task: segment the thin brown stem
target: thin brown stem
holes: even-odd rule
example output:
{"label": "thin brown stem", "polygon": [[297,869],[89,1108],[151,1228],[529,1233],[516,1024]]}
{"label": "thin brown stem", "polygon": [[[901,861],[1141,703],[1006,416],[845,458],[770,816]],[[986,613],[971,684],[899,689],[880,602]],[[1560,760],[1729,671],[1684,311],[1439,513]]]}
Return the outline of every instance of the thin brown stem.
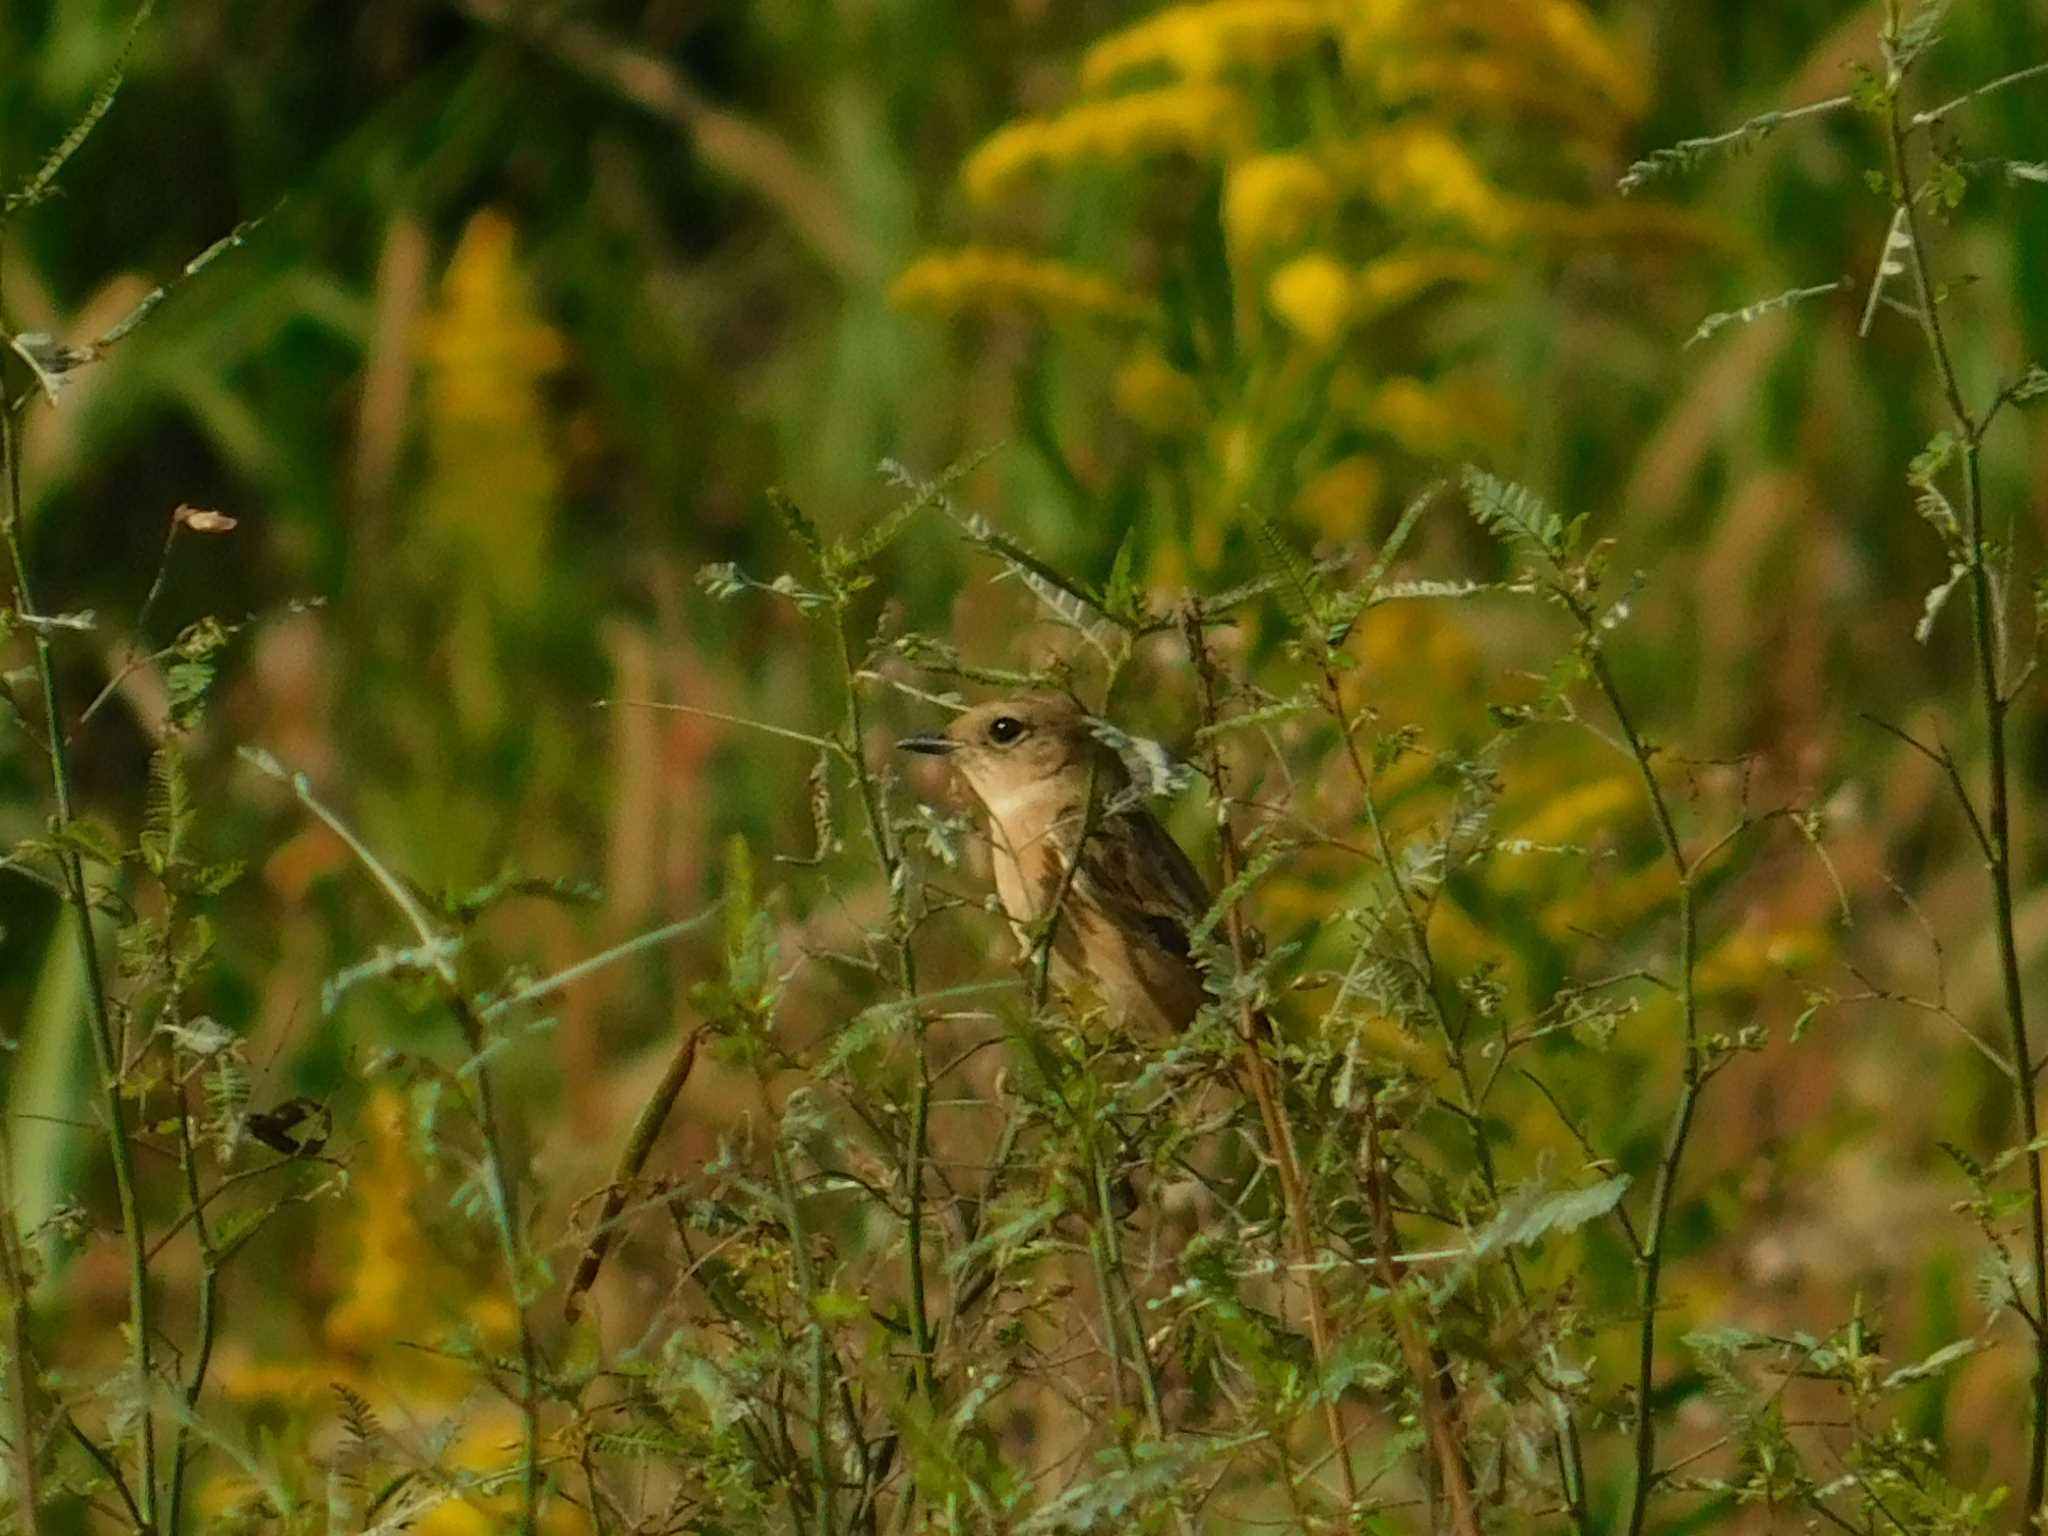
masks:
{"label": "thin brown stem", "polygon": [[[1500,1195],[1497,1173],[1480,1112],[1484,1095],[1475,1094],[1460,1032],[1454,1030],[1437,985],[1437,969],[1429,934],[1427,916],[1404,877],[1379,807],[1373,771],[1357,744],[1333,658],[1325,652],[1322,662],[1323,703],[1338,729],[1347,762],[1357,782],[1374,847],[1394,897],[1418,987],[1460,1085],[1463,1117],[1470,1130],[1476,1162],[1489,1199],[1498,1206]],[[1575,1415],[1563,1394],[1552,1393],[1552,1406],[1560,1425],[1553,1440],[1557,1461],[1564,1474],[1561,1485],[1577,1531],[1587,1530],[1583,1453]],[[1443,1412],[1449,1417],[1451,1442],[1463,1440],[1446,1362],[1439,1358],[1435,1373],[1442,1383]],[[1512,1253],[1504,1262],[1517,1305],[1527,1314],[1531,1308],[1526,1282]]]}
{"label": "thin brown stem", "polygon": [[[1323,1394],[1326,1423],[1348,1510],[1357,1503],[1358,1491],[1336,1393],[1327,1380],[1333,1344],[1317,1259],[1318,1244],[1296,1152],[1294,1135],[1280,1091],[1261,1047],[1272,1026],[1257,1015],[1248,996],[1239,1003],[1237,1029],[1244,1071],[1254,1095],[1280,1183],[1298,1263],[1302,1271],[1316,1364],[1326,1383]],[[1216,797],[1216,815],[1225,887],[1235,886],[1242,872],[1242,855],[1230,820],[1220,749],[1213,729],[1206,738],[1208,776]],[[1218,677],[1207,647],[1199,610],[1190,605],[1183,617],[1184,636],[1201,684],[1204,727],[1213,727],[1220,717]],[[1235,901],[1224,915],[1225,932],[1235,967],[1241,972],[1250,968],[1251,948],[1245,917]],[[1424,1401],[1430,1401],[1429,1380],[1419,1383]],[[1463,1463],[1458,1460],[1457,1477],[1463,1479]]]}
{"label": "thin brown stem", "polygon": [[1434,1450],[1451,1510],[1453,1530],[1464,1536],[1479,1536],[1480,1527],[1463,1451],[1451,1427],[1451,1414],[1433,1402],[1440,1376],[1412,1316],[1394,1255],[1397,1247],[1387,1186],[1376,1096],[1368,1087],[1365,1104],[1367,1126],[1366,1179],[1375,1231],[1375,1260],[1381,1284],[1387,1290],[1396,1339],[1409,1371],[1416,1378],[1425,1430]]}

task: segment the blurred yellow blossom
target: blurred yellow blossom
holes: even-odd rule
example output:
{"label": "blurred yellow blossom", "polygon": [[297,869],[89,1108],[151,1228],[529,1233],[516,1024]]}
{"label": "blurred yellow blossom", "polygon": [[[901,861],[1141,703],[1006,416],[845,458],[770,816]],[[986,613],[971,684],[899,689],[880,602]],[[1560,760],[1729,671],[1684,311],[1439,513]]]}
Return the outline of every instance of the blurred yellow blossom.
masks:
{"label": "blurred yellow blossom", "polygon": [[449,260],[436,307],[424,323],[421,345],[431,477],[421,500],[428,522],[462,562],[466,580],[480,583],[497,603],[516,608],[534,600],[544,573],[547,535],[562,473],[549,443],[539,386],[568,360],[562,335],[536,314],[516,257],[514,225],[502,214],[486,209],[470,218]]}
{"label": "blurred yellow blossom", "polygon": [[1462,378],[1428,381],[1405,376],[1388,379],[1378,385],[1357,415],[1363,424],[1376,428],[1417,456],[1440,458],[1489,444],[1507,431],[1513,415],[1507,402],[1495,390],[1475,379]]}
{"label": "blurred yellow blossom", "polygon": [[1370,262],[1355,275],[1354,296],[1360,318],[1372,317],[1409,302],[1436,286],[1457,283],[1480,285],[1494,280],[1502,270],[1499,261],[1476,251],[1424,247],[1399,251]]}
{"label": "blurred yellow blossom", "polygon": [[1100,40],[1085,53],[1081,71],[1084,88],[1099,91],[1126,73],[1150,66],[1163,66],[1186,79],[1208,79],[1241,64],[1266,71],[1304,53],[1332,31],[1340,8],[1322,0],[1209,0],[1205,3],[1169,7]]}
{"label": "blurred yellow blossom", "polygon": [[1318,251],[1295,258],[1274,273],[1268,285],[1268,302],[1276,314],[1297,334],[1320,347],[1329,347],[1342,337],[1355,312],[1355,280],[1350,270],[1327,253]]}
{"label": "blurred yellow blossom", "polygon": [[[1450,289],[1497,290],[1513,265],[1630,231],[1591,220],[1549,171],[1537,188],[1512,177],[1531,139],[1572,174],[1612,160],[1642,99],[1633,62],[1582,0],[1193,0],[1146,9],[1084,50],[1070,103],[1000,127],[966,158],[959,177],[970,204],[990,206],[1029,179],[1087,166],[1180,157],[1168,199],[1097,203],[1078,225],[1094,274],[1012,253],[930,252],[897,282],[896,299],[948,313],[999,300],[1057,316],[1140,321],[1147,338],[1194,336],[1173,358],[1130,352],[1113,382],[1117,415],[1145,429],[1162,453],[1180,455],[1198,435],[1206,449],[1178,466],[1199,476],[1185,550],[1155,557],[1205,571],[1225,561],[1241,506],[1281,464],[1300,478],[1287,510],[1323,537],[1356,538],[1369,531],[1387,470],[1370,449],[1307,424],[1333,417],[1420,457],[1439,457],[1494,445],[1511,434],[1516,413],[1503,393],[1475,375],[1440,375],[1406,337],[1366,326]],[[1176,212],[1212,222],[1208,232],[1155,227]],[[1221,235],[1221,267],[1190,257]],[[1391,377],[1383,341],[1400,350],[1405,377]],[[1358,365],[1368,345],[1380,369]]]}
{"label": "blurred yellow blossom", "polygon": [[1588,840],[1601,826],[1627,816],[1637,803],[1642,792],[1638,781],[1627,775],[1615,774],[1563,789],[1546,799],[1537,811],[1507,832],[1509,839],[1547,845],[1568,844]]}
{"label": "blurred yellow blossom", "polygon": [[986,203],[1005,195],[1020,179],[1039,170],[1087,160],[1117,161],[1177,154],[1209,159],[1241,147],[1248,131],[1248,108],[1239,93],[1218,85],[1196,83],[1170,86],[1077,105],[1050,119],[1025,119],[1002,127],[972,152],[961,171],[963,185],[974,200]]}
{"label": "blurred yellow blossom", "polygon": [[1297,496],[1296,509],[1306,523],[1321,537],[1336,540],[1356,539],[1365,533],[1382,492],[1384,473],[1375,461],[1357,454],[1336,461],[1314,479]]}
{"label": "blurred yellow blossom", "polygon": [[1310,232],[1315,220],[1329,208],[1334,192],[1329,176],[1314,160],[1297,153],[1252,156],[1231,168],[1224,190],[1223,223],[1233,248],[1245,253],[1296,243]]}
{"label": "blurred yellow blossom", "polygon": [[1199,429],[1207,413],[1197,381],[1174,367],[1156,351],[1148,348],[1133,355],[1117,373],[1113,392],[1120,413],[1148,431],[1161,436],[1181,435]]}
{"label": "blurred yellow blossom", "polygon": [[402,1336],[417,1333],[421,1321],[420,1290],[431,1256],[412,1207],[417,1191],[417,1175],[408,1142],[405,1097],[387,1085],[374,1091],[363,1113],[369,1168],[354,1182],[357,1248],[344,1292],[327,1314],[324,1326],[329,1346],[346,1353],[365,1354]]}
{"label": "blurred yellow blossom", "polygon": [[1467,100],[1516,107],[1533,84],[1561,103],[1576,95],[1582,104],[1567,115],[1592,122],[1591,107],[1605,105],[1608,117],[1638,118],[1644,109],[1646,71],[1625,58],[1606,31],[1577,0],[1522,0],[1511,5],[1495,0],[1366,0],[1341,9],[1340,40],[1348,73],[1369,81],[1385,98],[1400,101],[1414,95],[1418,77],[1434,73],[1442,83],[1463,76],[1462,84],[1492,87],[1459,93]]}
{"label": "blurred yellow blossom", "polygon": [[[501,1491],[473,1491],[444,1498],[420,1515],[409,1527],[414,1536],[495,1536],[520,1529],[521,1499],[517,1476],[504,1478]],[[512,1473],[520,1466],[523,1449],[521,1422],[511,1413],[499,1412],[473,1416],[441,1462],[443,1471],[485,1477]],[[593,1528],[583,1511],[561,1498],[543,1499],[535,1528],[541,1536],[582,1536]]]}
{"label": "blurred yellow blossom", "polygon": [[973,308],[1021,306],[1052,316],[1132,317],[1141,311],[1129,294],[1101,277],[1067,263],[1001,248],[970,246],[921,255],[898,276],[891,290],[892,301],[902,307],[924,307],[949,315]]}
{"label": "blurred yellow blossom", "polygon": [[1513,202],[1495,188],[1469,152],[1445,130],[1422,123],[1404,123],[1333,151],[1332,163],[1341,168],[1344,179],[1390,211],[1423,222],[1440,222],[1460,226],[1486,241],[1504,241],[1518,230],[1517,210]]}
{"label": "blurred yellow blossom", "polygon": [[1431,101],[1460,107],[1483,106],[1502,114],[1523,114],[1552,120],[1575,133],[1590,135],[1612,131],[1618,117],[1611,103],[1555,76],[1531,76],[1523,61],[1484,54],[1382,58],[1377,71],[1378,92],[1389,102]]}
{"label": "blurred yellow blossom", "polygon": [[1745,928],[1730,934],[1701,958],[1696,974],[1696,983],[1703,994],[1747,993],[1787,971],[1795,972],[1819,963],[1829,952],[1826,936],[1805,927],[1761,932]]}
{"label": "blurred yellow blossom", "polygon": [[1646,105],[1648,72],[1637,63],[1624,57],[1597,22],[1574,0],[1535,0],[1531,2],[1499,8],[1511,19],[1521,21],[1543,40],[1552,56],[1584,82],[1597,88],[1624,114],[1632,118],[1641,115]]}

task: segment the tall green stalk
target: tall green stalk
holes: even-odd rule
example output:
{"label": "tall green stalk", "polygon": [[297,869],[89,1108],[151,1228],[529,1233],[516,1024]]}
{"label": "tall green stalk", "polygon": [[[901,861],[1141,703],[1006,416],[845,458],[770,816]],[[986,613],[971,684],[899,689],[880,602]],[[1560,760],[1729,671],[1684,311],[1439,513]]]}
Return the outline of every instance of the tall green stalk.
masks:
{"label": "tall green stalk", "polygon": [[142,1524],[153,1529],[157,1511],[152,1349],[155,1328],[148,1288],[147,1245],[140,1212],[133,1151],[122,1087],[122,1067],[94,933],[91,902],[80,854],[64,839],[75,818],[72,781],[52,648],[33,598],[22,541],[23,502],[20,457],[20,417],[32,395],[10,403],[0,387],[0,456],[4,456],[7,485],[5,509],[0,524],[15,578],[15,610],[32,635],[36,670],[45,710],[46,748],[51,770],[58,841],[57,856],[65,903],[72,910],[87,989],[87,1023],[93,1046],[128,1271],[130,1364],[138,1410],[133,1427],[136,1494]]}
{"label": "tall green stalk", "polygon": [[[2023,1529],[2032,1529],[2048,1492],[2048,1217],[2035,1082],[2039,1070],[2031,1049],[2016,938],[2009,801],[2008,716],[2011,700],[2000,677],[1997,600],[1987,558],[1979,452],[1991,414],[1973,412],[1965,399],[1938,307],[1943,295],[1934,278],[1909,160],[1903,101],[1904,67],[1894,63],[1888,85],[1885,120],[1893,197],[1904,230],[1920,328],[1960,444],[1964,486],[1963,531],[1970,598],[1973,678],[1986,738],[1986,814],[1981,823],[1992,919],[1999,954],[2002,1000],[2010,1043],[2010,1070],[2028,1185],[2028,1247],[2033,1295],[2032,1328],[2035,1356],[2031,1393],[2026,1493],[2020,1514]],[[1888,6],[1887,46],[1898,36],[1899,19],[1896,3]]]}

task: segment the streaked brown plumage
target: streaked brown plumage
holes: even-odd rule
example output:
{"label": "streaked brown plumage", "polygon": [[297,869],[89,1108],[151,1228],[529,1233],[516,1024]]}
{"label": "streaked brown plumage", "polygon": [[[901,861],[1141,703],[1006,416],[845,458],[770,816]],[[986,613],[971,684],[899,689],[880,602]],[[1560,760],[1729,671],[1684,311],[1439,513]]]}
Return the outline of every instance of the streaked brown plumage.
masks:
{"label": "streaked brown plumage", "polygon": [[[1068,699],[1044,696],[995,701],[964,712],[941,734],[909,738],[903,749],[945,755],[986,812],[998,898],[1026,951],[1055,900],[1060,904],[1052,945],[1052,977],[1064,994],[1092,990],[1127,1027],[1149,1031],[1179,1030],[1192,1022],[1205,993],[1192,956],[1188,930],[1208,910],[1211,896],[1186,855],[1130,790],[1130,776],[1117,754],[1094,735],[1088,715]],[[1098,809],[1070,883],[1066,873],[1088,818],[1091,791]]]}

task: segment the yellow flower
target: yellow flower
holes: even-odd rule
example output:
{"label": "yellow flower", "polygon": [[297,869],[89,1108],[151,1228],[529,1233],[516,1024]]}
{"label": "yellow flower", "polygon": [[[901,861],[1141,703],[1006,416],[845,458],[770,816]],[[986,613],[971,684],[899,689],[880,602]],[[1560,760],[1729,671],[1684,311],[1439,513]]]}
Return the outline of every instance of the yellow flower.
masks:
{"label": "yellow flower", "polygon": [[1343,148],[1333,157],[1348,171],[1348,178],[1381,205],[1416,222],[1434,220],[1459,225],[1488,241],[1503,241],[1517,229],[1516,208],[1489,181],[1471,155],[1448,133],[1435,127],[1413,124],[1387,130]]}
{"label": "yellow flower", "polygon": [[1222,221],[1234,249],[1246,252],[1292,244],[1308,234],[1315,219],[1329,207],[1334,192],[1327,173],[1308,157],[1292,153],[1255,156],[1231,168],[1224,194]]}
{"label": "yellow flower", "polygon": [[1572,788],[1547,801],[1511,832],[1510,839],[1551,846],[1583,841],[1590,832],[1629,813],[1636,805],[1640,790],[1634,779],[1620,775],[1613,775]]}
{"label": "yellow flower", "polygon": [[1538,0],[1521,11],[1524,17],[1533,24],[1558,59],[1583,80],[1599,89],[1620,112],[1631,118],[1640,116],[1645,107],[1645,71],[1625,60],[1593,19],[1573,0]]}
{"label": "yellow flower", "polygon": [[1093,317],[1131,317],[1140,309],[1129,293],[1099,276],[1060,261],[1037,257],[1021,251],[971,246],[921,255],[900,274],[891,290],[892,301],[902,307],[923,307],[948,315],[972,308],[1023,307],[1036,309],[1052,317],[1077,314]]}
{"label": "yellow flower", "polygon": [[1298,336],[1325,348],[1340,339],[1352,318],[1355,306],[1355,280],[1350,270],[1324,252],[1312,252],[1292,260],[1274,273],[1268,287],[1268,304]]}
{"label": "yellow flower", "polygon": [[1124,74],[1149,66],[1164,66],[1185,79],[1210,79],[1239,64],[1266,71],[1308,51],[1334,27],[1335,7],[1312,0],[1211,0],[1167,8],[1097,42],[1084,57],[1081,80],[1088,90],[1101,90]]}
{"label": "yellow flower", "polygon": [[368,1354],[385,1344],[420,1331],[420,1288],[431,1265],[431,1254],[411,1208],[418,1182],[407,1141],[406,1100],[398,1090],[384,1085],[374,1092],[364,1112],[370,1167],[353,1185],[357,1200],[356,1227],[358,1246],[344,1292],[327,1314],[323,1327],[330,1346],[347,1354]]}
{"label": "yellow flower", "polygon": [[981,202],[995,201],[1031,172],[1087,160],[1117,161],[1180,154],[1210,159],[1244,142],[1247,112],[1243,99],[1234,90],[1211,84],[1182,84],[1078,105],[1050,119],[1028,119],[1006,125],[983,142],[967,159],[961,178],[971,198]]}
{"label": "yellow flower", "polygon": [[1296,510],[1322,537],[1335,540],[1355,539],[1364,533],[1380,500],[1384,478],[1380,467],[1372,459],[1355,455],[1341,459],[1326,469],[1297,495]]}
{"label": "yellow flower", "polygon": [[1149,432],[1162,436],[1182,435],[1200,428],[1206,413],[1200,391],[1192,377],[1174,368],[1158,352],[1148,349],[1135,353],[1117,373],[1114,390],[1117,407],[1124,416]]}
{"label": "yellow flower", "polygon": [[1377,315],[1411,301],[1431,288],[1448,283],[1480,284],[1493,280],[1499,273],[1499,263],[1477,252],[1423,248],[1397,252],[1369,263],[1356,275],[1355,294],[1361,318]]}
{"label": "yellow flower", "polygon": [[[417,1536],[496,1536],[519,1528],[520,1497],[516,1479],[508,1479],[497,1492],[474,1490],[450,1496],[426,1509],[409,1527]],[[511,1414],[501,1413],[473,1416],[443,1459],[442,1470],[457,1474],[484,1475],[508,1473],[518,1466],[523,1452],[521,1424]],[[592,1529],[583,1511],[556,1497],[543,1501],[538,1526],[541,1536],[583,1536]]]}
{"label": "yellow flower", "polygon": [[1358,413],[1363,423],[1381,431],[1412,452],[1425,457],[1441,457],[1496,439],[1506,433],[1508,411],[1497,392],[1474,379],[1426,382],[1412,377],[1396,377],[1380,383]]}

